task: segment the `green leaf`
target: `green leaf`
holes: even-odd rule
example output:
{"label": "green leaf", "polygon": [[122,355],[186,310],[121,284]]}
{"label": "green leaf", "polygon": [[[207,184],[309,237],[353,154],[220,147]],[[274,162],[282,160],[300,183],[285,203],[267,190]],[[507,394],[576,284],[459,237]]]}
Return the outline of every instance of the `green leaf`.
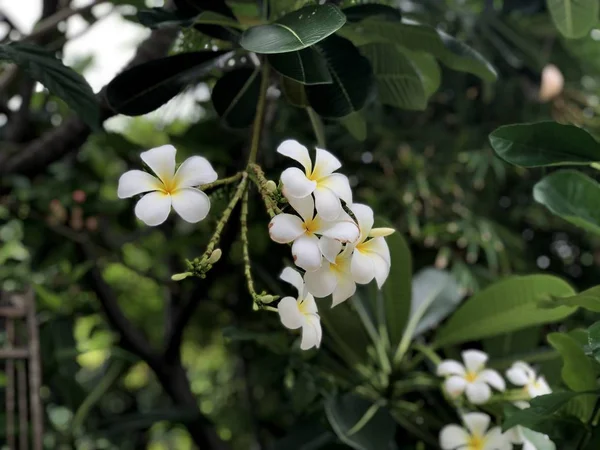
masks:
{"label": "green leaf", "polygon": [[358,450],[377,450],[388,449],[394,437],[396,425],[388,411],[383,407],[376,405],[365,399],[349,393],[341,397],[332,397],[325,404],[325,411],[330,424],[340,440],[352,448]]}
{"label": "green leaf", "polygon": [[554,296],[565,296],[574,294],[573,288],[563,280],[557,277],[548,275],[531,275],[520,277],[511,277],[493,284],[469,298],[454,313],[436,335],[436,346],[445,346],[488,337],[517,330],[538,324],[549,323],[561,320],[575,311],[574,307],[561,306],[553,309],[546,309],[538,305],[539,301]]}
{"label": "green leaf", "polygon": [[596,359],[596,361],[600,362],[600,321],[590,326],[587,331],[587,343],[586,354],[588,354]]}
{"label": "green leaf", "polygon": [[357,140],[363,142],[366,140],[367,134],[367,125],[364,117],[361,112],[354,112],[347,116],[340,118],[340,122],[352,136]]}
{"label": "green leaf", "polygon": [[136,15],[140,23],[145,26],[154,29],[173,27],[187,27],[193,25],[193,19],[188,16],[181,13],[182,12],[169,10],[159,7],[148,9],[138,11]]}
{"label": "green leaf", "polygon": [[308,106],[308,101],[304,85],[291,79],[291,78],[281,76],[280,83],[285,97],[290,104],[294,106],[303,108]]}
{"label": "green leaf", "polygon": [[327,84],[333,82],[327,66],[327,61],[316,51],[312,47],[295,52],[275,54],[270,54],[267,58],[270,65],[280,74],[303,84],[309,85],[318,84]]}
{"label": "green leaf", "polygon": [[556,27],[562,35],[568,38],[580,38],[585,36],[594,26],[597,22],[599,13],[599,2],[596,0],[547,0],[546,3],[551,17]]}
{"label": "green leaf", "polygon": [[331,35],[344,25],[346,18],[339,8],[331,4],[313,5],[307,6],[286,15],[270,24],[256,26],[248,29],[242,34],[240,45],[248,51],[265,54],[282,53],[300,50],[311,46]]}
{"label": "green leaf", "polygon": [[596,286],[573,296],[565,297],[555,297],[547,301],[542,303],[542,306],[549,307],[553,307],[562,305],[574,307],[581,307],[590,311],[596,312],[600,312],[600,286]]}
{"label": "green leaf", "polygon": [[174,2],[177,9],[177,14],[183,17],[194,18],[194,28],[205,35],[218,39],[237,43],[239,39],[240,33],[236,28],[240,26],[234,14],[224,0],[175,0]]}
{"label": "green leaf", "polygon": [[434,57],[428,53],[420,52],[415,52],[409,51],[401,47],[398,47],[409,59],[417,71],[421,79],[426,97],[428,98],[437,91],[441,83],[441,71],[439,65]]}
{"label": "green leaf", "polygon": [[166,103],[182,91],[185,87],[202,79],[214,68],[217,62],[227,57],[224,52],[203,51],[197,52],[184,53],[155,60],[135,66],[123,72],[113,79],[107,87],[106,95],[109,104],[116,112],[130,116],[142,115],[153,111]]}
{"label": "green leaf", "polygon": [[0,60],[6,60],[11,61],[26,72],[30,77],[44,85],[52,94],[60,98],[93,129],[99,129],[101,124],[100,108],[92,89],[83,76],[66,66],[50,52],[38,46],[25,43],[14,42],[6,45],[0,45]]}
{"label": "green leaf", "polygon": [[[332,77],[333,83],[327,84],[306,86],[306,93],[311,107],[321,116],[331,118],[340,118],[361,110],[370,94],[373,82],[371,67],[368,61],[350,41],[334,35],[316,45],[315,49],[326,59],[328,69]],[[348,70],[349,66],[353,70]]]}
{"label": "green leaf", "polygon": [[584,174],[573,170],[561,170],[546,176],[535,185],[533,191],[533,197],[539,203],[545,206],[553,213],[573,224],[596,234],[600,234],[600,186],[596,181]]}
{"label": "green leaf", "polygon": [[427,100],[421,76],[410,60],[391,43],[373,43],[360,47],[360,51],[370,61],[375,79],[380,101],[385,104],[399,108],[414,110],[425,110],[427,106]]}
{"label": "green leaf", "polygon": [[377,16],[378,17],[390,20],[401,20],[402,16],[399,9],[385,5],[373,3],[368,4],[363,4],[352,6],[342,9],[343,12],[349,22],[357,22],[369,17]]}
{"label": "green leaf", "polygon": [[240,68],[227,73],[219,79],[213,89],[212,95],[212,99],[215,109],[226,125],[235,128],[243,128],[249,126],[253,122],[260,93],[261,74],[259,70],[247,68]]}
{"label": "green leaf", "polygon": [[573,164],[589,164],[600,161],[600,144],[586,131],[576,126],[559,124],[554,122],[539,122],[539,123],[507,125],[499,128],[490,134],[489,138],[491,146],[500,157],[511,164],[524,167],[534,167]]}

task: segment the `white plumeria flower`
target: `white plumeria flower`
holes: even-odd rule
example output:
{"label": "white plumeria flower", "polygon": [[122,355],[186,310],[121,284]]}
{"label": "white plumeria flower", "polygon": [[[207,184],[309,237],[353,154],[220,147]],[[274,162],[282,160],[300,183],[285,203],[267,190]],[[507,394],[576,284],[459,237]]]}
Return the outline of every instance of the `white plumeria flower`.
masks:
{"label": "white plumeria flower", "polygon": [[440,442],[440,447],[444,450],[510,450],[512,447],[507,437],[501,431],[500,427],[493,427],[488,430],[490,423],[490,418],[487,414],[475,412],[466,414],[462,417],[465,427],[454,424],[448,425],[441,430],[439,438]]}
{"label": "white plumeria flower", "polygon": [[477,350],[467,350],[462,352],[462,358],[465,365],[453,360],[442,361],[437,367],[437,375],[447,377],[444,383],[444,389],[452,398],[456,398],[464,393],[469,401],[473,404],[482,404],[487,402],[491,396],[491,390],[490,386],[500,391],[504,391],[506,387],[503,379],[497,371],[490,369],[485,369],[485,365],[488,359],[488,355],[481,351]]}
{"label": "white plumeria flower", "polygon": [[172,207],[182,219],[193,224],[202,220],[207,216],[210,209],[210,200],[205,193],[193,187],[215,181],[218,177],[211,165],[205,158],[198,156],[193,156],[185,160],[176,171],[176,149],[171,145],[165,145],[144,152],[140,155],[143,161],[157,176],[154,176],[140,170],[132,170],[124,173],[119,180],[117,193],[119,198],[128,198],[143,193],[149,192],[140,199],[135,207],[135,215],[147,225],[156,226],[164,222],[167,218]]}
{"label": "white plumeria flower", "polygon": [[322,242],[321,248],[325,258],[322,263],[321,268],[313,272],[306,272],[304,278],[308,291],[312,293],[315,297],[320,298],[332,295],[332,308],[351,297],[356,292],[356,285],[351,272],[351,264],[352,246],[347,246],[341,254],[342,245],[339,241],[329,240]]}
{"label": "white plumeria flower", "polygon": [[531,399],[541,395],[550,394],[552,391],[548,384],[543,376],[538,377],[534,369],[528,364],[522,361],[517,361],[507,370],[506,375],[507,379],[513,384],[517,386],[522,386]]}
{"label": "white plumeria flower", "polygon": [[279,145],[277,152],[293,159],[300,163],[305,168],[304,172],[298,168],[287,168],[281,175],[284,193],[287,198],[304,198],[314,193],[317,212],[324,220],[331,221],[337,219],[343,211],[340,199],[349,205],[352,205],[352,193],[348,178],[344,175],[334,172],[341,167],[340,161],[328,151],[317,148],[315,163],[313,167],[307,148],[294,140],[286,140]]}
{"label": "white plumeria flower", "polygon": [[301,350],[307,350],[313,347],[319,348],[322,336],[322,330],[316,304],[313,295],[307,292],[302,276],[292,268],[288,267],[282,271],[280,278],[294,286],[298,291],[298,299],[289,296],[282,298],[278,305],[278,311],[282,324],[289,329],[302,329]]}
{"label": "white plumeria flower", "polygon": [[328,240],[334,240],[345,243],[355,241],[359,235],[358,228],[352,219],[329,222],[314,214],[315,209],[313,197],[309,195],[303,198],[289,198],[289,203],[300,216],[284,213],[276,215],[269,224],[269,234],[274,241],[280,243],[288,243],[293,242],[292,249],[292,254],[296,265],[307,271],[315,271],[321,267],[322,255],[321,247],[329,246]]}
{"label": "white plumeria flower", "polygon": [[381,288],[389,275],[391,262],[390,251],[384,237],[392,234],[395,230],[388,228],[373,228],[374,220],[373,210],[369,206],[355,203],[350,208],[354,214],[358,223],[360,231],[360,235],[358,239],[354,244],[354,249],[351,262],[351,270],[354,281],[360,284],[368,284],[374,277],[379,288]]}
{"label": "white plumeria flower", "polygon": [[[525,428],[521,426],[516,426],[504,432],[509,442],[515,445],[522,445],[521,450],[538,450],[537,446],[529,440],[528,440],[523,431]],[[550,437],[546,435],[542,435],[546,440],[550,441]]]}

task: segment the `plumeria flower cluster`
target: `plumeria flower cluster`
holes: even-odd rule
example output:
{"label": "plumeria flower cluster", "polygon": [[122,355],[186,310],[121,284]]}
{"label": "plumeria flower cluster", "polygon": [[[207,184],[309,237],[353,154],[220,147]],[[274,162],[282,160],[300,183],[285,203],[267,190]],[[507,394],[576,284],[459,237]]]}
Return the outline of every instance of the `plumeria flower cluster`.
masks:
{"label": "plumeria flower cluster", "polygon": [[[286,140],[278,147],[277,152],[298,162],[303,169],[295,167],[285,169],[281,175],[282,193],[289,205],[288,210],[274,216],[269,224],[269,233],[273,241],[284,244],[291,244],[291,251],[295,265],[304,271],[303,289],[294,305],[288,296],[280,302],[278,308],[283,325],[290,329],[302,328],[302,348],[306,348],[308,341],[318,348],[322,333],[313,333],[314,323],[318,319],[317,308],[313,297],[322,298],[332,295],[332,306],[336,306],[351,297],[356,292],[356,284],[366,284],[375,279],[380,289],[389,275],[391,262],[389,248],[384,238],[395,231],[390,228],[374,228],[374,214],[371,208],[362,204],[354,203],[348,177],[335,171],[341,168],[341,163],[335,156],[326,150],[317,147],[314,164],[306,147],[294,140]],[[289,282],[291,273],[286,269],[284,279]],[[293,314],[298,320],[290,320],[293,305],[295,309]],[[301,326],[307,319],[312,326]],[[298,273],[294,277],[303,277]]]}
{"label": "plumeria flower cluster", "polygon": [[[464,396],[471,405],[476,406],[487,403],[492,398],[492,389],[503,393],[506,389],[506,382],[499,372],[485,367],[489,356],[480,350],[467,350],[462,352],[462,363],[454,360],[446,360],[439,363],[436,370],[437,375],[445,378],[443,389],[450,399],[458,403]],[[468,450],[511,450],[514,444],[525,450],[536,450],[535,445],[527,439],[526,434],[521,426],[516,426],[502,433],[500,427],[489,428],[491,420],[488,415],[480,412],[469,412],[462,415],[463,426],[453,424],[445,426],[440,433],[440,447],[445,450],[463,449]],[[505,373],[507,380],[517,387],[514,404],[520,408],[527,408],[529,399],[552,392],[544,377],[538,375],[532,367],[525,362],[517,361]]]}

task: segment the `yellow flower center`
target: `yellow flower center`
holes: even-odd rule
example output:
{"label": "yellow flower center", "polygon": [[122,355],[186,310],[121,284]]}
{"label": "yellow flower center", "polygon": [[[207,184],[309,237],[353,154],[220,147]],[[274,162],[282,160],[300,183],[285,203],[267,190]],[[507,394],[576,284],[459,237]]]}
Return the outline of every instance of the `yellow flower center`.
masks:
{"label": "yellow flower center", "polygon": [[308,314],[307,307],[305,304],[305,302],[303,300],[298,303],[298,308],[301,314],[306,315]]}
{"label": "yellow flower center", "polygon": [[319,225],[317,221],[315,219],[304,222],[303,226],[307,234],[311,235],[318,230]]}
{"label": "yellow flower center", "polygon": [[468,371],[465,376],[465,380],[470,383],[472,383],[476,381],[478,373],[474,372]]}
{"label": "yellow flower center", "polygon": [[485,442],[485,438],[478,436],[470,436],[470,437],[467,443],[467,450],[483,450]]}
{"label": "yellow flower center", "polygon": [[172,178],[164,180],[160,180],[162,181],[162,185],[160,188],[160,192],[161,192],[168,195],[173,194],[176,189],[177,191],[177,184],[178,184],[174,177],[172,177]]}

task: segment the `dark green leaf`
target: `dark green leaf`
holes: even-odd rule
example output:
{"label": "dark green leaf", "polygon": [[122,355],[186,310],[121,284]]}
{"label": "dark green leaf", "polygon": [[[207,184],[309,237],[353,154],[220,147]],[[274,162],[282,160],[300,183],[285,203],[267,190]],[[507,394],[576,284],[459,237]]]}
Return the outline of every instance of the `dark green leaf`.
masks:
{"label": "dark green leaf", "polygon": [[539,203],[545,206],[553,213],[579,227],[583,228],[596,234],[600,234],[600,186],[596,181],[584,174],[573,170],[560,170],[545,177],[534,186],[533,193],[534,199]]}
{"label": "dark green leaf", "polygon": [[236,18],[232,11],[227,5],[225,0],[174,0],[174,3],[178,11],[189,16],[195,16],[205,11],[210,11],[232,18]]}
{"label": "dark green leaf", "polygon": [[361,112],[354,112],[347,116],[340,118],[340,122],[353,137],[358,140],[362,142],[366,140],[367,134],[367,125],[364,117]]}
{"label": "dark green leaf", "polygon": [[[331,84],[307,86],[306,93],[311,107],[322,117],[337,118],[347,116],[362,109],[371,91],[373,80],[372,72],[369,62],[350,41],[334,35],[316,45],[315,49],[324,57],[333,80]],[[353,70],[348,70],[349,66]]]}
{"label": "dark green leaf", "polygon": [[306,6],[282,17],[271,24],[261,25],[250,28],[243,33],[240,44],[247,50],[262,54],[282,53],[300,50],[314,45],[332,34],[344,25],[346,18],[339,8],[331,4],[315,5]]}
{"label": "dark green leaf", "polygon": [[352,6],[342,9],[342,11],[346,16],[346,17],[349,22],[357,22],[369,17],[375,16],[391,20],[400,20],[402,17],[400,10],[396,8],[380,4],[372,3],[370,4],[363,4]]}
{"label": "dark green leaf", "polygon": [[259,70],[255,70],[248,68],[241,68],[230,72],[221,77],[213,88],[212,97],[212,101],[215,109],[226,125],[235,128],[243,128],[248,126],[253,122],[260,93],[261,75]]}
{"label": "dark green leaf", "polygon": [[66,66],[50,52],[31,44],[15,42],[7,45],[0,45],[0,60],[8,60],[14,62],[32,78],[42,84],[54,95],[60,98],[92,128],[99,129],[101,124],[100,109],[92,89],[83,77],[72,69]]}
{"label": "dark green leaf", "polygon": [[304,422],[294,426],[286,436],[276,441],[270,450],[318,450],[325,444],[335,440],[335,435],[327,429],[317,420]]}
{"label": "dark green leaf", "polygon": [[196,17],[194,28],[200,32],[208,36],[227,41],[236,42],[239,40],[239,33],[235,28],[237,20],[232,11],[224,0],[175,0],[175,4],[178,14],[183,17],[192,18]]}
{"label": "dark green leaf", "polygon": [[379,407],[367,400],[352,394],[347,394],[341,397],[332,397],[325,403],[325,411],[330,424],[337,435],[344,443],[356,450],[382,450],[388,448],[394,437],[396,425],[388,411],[383,407]]}
{"label": "dark green leaf", "polygon": [[290,104],[294,106],[301,107],[303,108],[308,106],[308,100],[306,96],[305,86],[289,78],[282,76],[280,83],[284,95]]}
{"label": "dark green leaf", "polygon": [[131,116],[146,114],[165,104],[183,90],[187,85],[199,81],[213,69],[218,59],[226,52],[205,52],[184,53],[155,60],[133,67],[121,73],[110,82],[106,90],[107,99],[111,107],[119,113]]}
{"label": "dark green leaf", "polygon": [[561,34],[568,38],[580,38],[585,36],[597,23],[599,12],[599,2],[596,0],[547,0],[547,7],[554,24]]}
{"label": "dark green leaf", "polygon": [[415,52],[409,51],[401,47],[398,47],[409,59],[417,71],[421,79],[426,97],[429,98],[432,94],[436,92],[440,85],[441,81],[441,71],[439,65],[434,57],[430,54],[422,52]]}
{"label": "dark green leaf", "polygon": [[306,85],[331,83],[332,79],[325,60],[319,53],[312,48],[308,48],[294,52],[272,54],[268,55],[269,64],[278,72],[282,75]]}
{"label": "dark green leaf", "polygon": [[600,321],[590,326],[587,331],[587,340],[588,344],[587,349],[590,355],[594,357],[596,361],[600,362]]}
{"label": "dark green leaf", "polygon": [[589,164],[600,160],[600,144],[586,131],[576,126],[559,124],[554,122],[541,122],[537,123],[508,125],[499,128],[490,134],[489,139],[492,147],[499,156],[509,163],[525,167],[533,167],[572,164]]}
{"label": "dark green leaf", "polygon": [[152,8],[148,10],[141,10],[137,12],[137,18],[142,25],[155,29],[155,28],[176,27],[187,27],[193,25],[193,19],[186,15],[182,14],[178,11],[173,11],[158,7],[156,8]]}

